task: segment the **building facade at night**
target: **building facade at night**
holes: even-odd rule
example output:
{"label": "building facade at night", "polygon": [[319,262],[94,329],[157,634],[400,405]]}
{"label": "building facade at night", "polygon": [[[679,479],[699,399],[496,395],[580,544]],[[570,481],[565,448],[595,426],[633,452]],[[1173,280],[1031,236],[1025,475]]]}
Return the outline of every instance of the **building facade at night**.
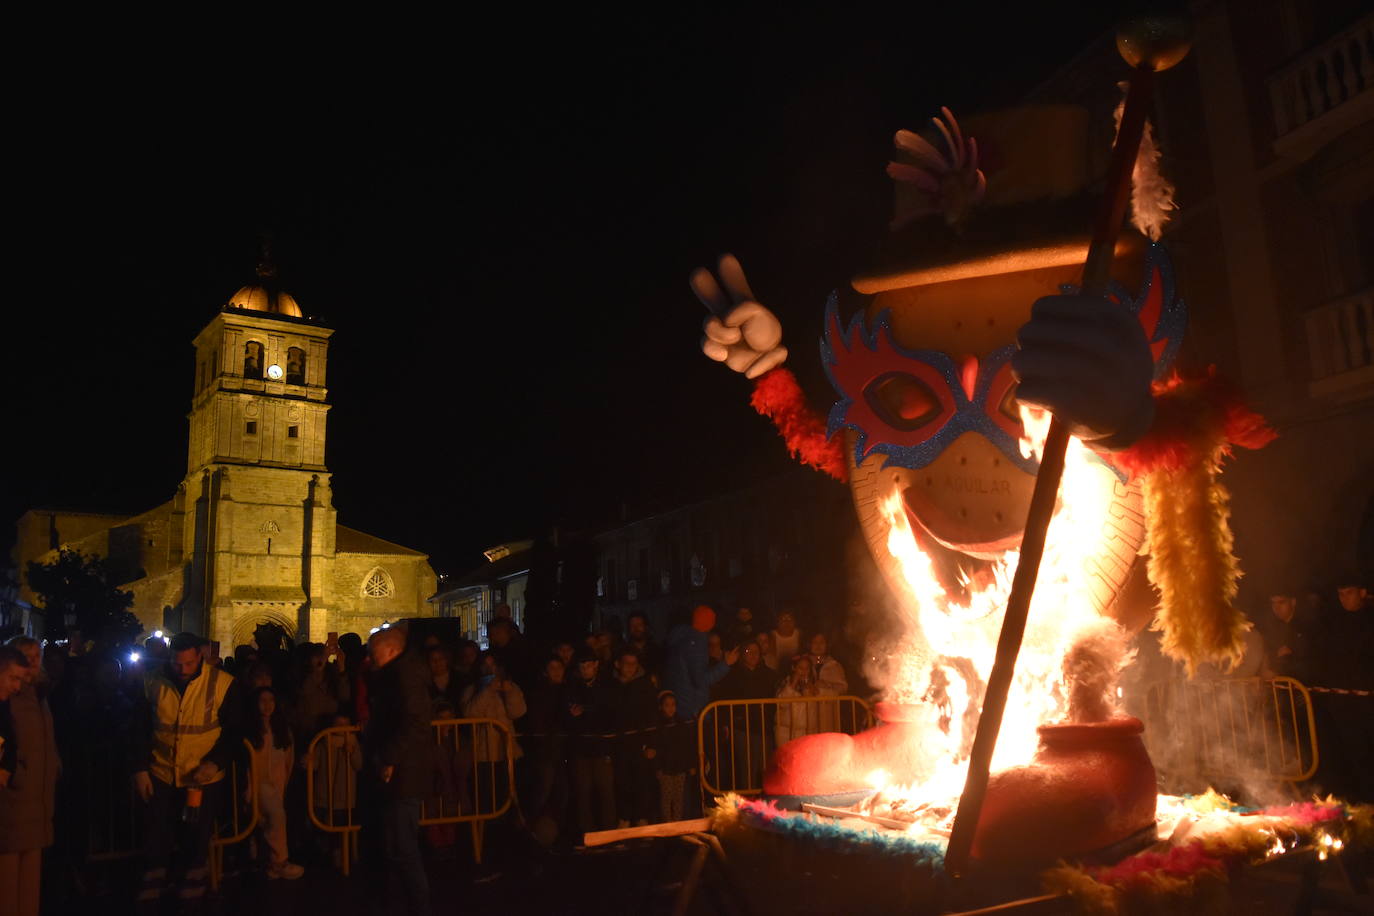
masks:
{"label": "building facade at night", "polygon": [[737,607],[749,607],[757,616],[769,620],[779,609],[791,609],[807,624],[836,625],[847,618],[850,542],[856,539],[853,504],[847,488],[810,469],[801,468],[749,488],[630,521],[593,536],[596,554],[596,619],[603,625],[615,618],[622,625],[631,613],[645,612],[658,639],[693,606],[706,603],[716,609],[723,630]]}
{"label": "building facade at night", "polygon": [[483,552],[488,561],[482,566],[450,581],[441,582],[440,589],[429,601],[437,608],[439,617],[459,620],[463,638],[472,640],[483,647],[487,646],[487,626],[499,605],[509,605],[511,618],[523,631],[527,621],[529,583],[535,558],[533,539],[500,544]]}
{"label": "building facade at night", "polygon": [[[1233,496],[1232,527],[1243,568],[1242,601],[1252,611],[1272,592],[1330,585],[1330,577],[1355,568],[1374,581],[1374,51],[1374,14],[1358,1],[1208,0],[1191,4],[1195,35],[1190,56],[1159,79],[1154,116],[1163,155],[1161,169],[1176,185],[1179,210],[1164,234],[1190,314],[1181,362],[1196,367],[1212,364],[1239,385],[1280,436],[1259,452],[1237,454],[1223,477]],[[1102,75],[1125,69],[1109,35],[1105,36],[1032,94],[1030,102],[1068,101],[1085,105],[1097,115],[1104,151],[1111,143],[1111,112],[1121,95]]]}
{"label": "building facade at night", "polygon": [[[22,577],[29,561],[47,561],[63,546],[107,558],[123,587],[135,595],[134,610],[147,629],[191,630],[217,640],[227,649],[250,641],[257,623],[274,622],[298,640],[323,641],[329,631],[366,633],[384,620],[433,615],[427,599],[435,593],[436,577],[424,554],[339,524],[333,504],[330,474],[325,463],[328,344],[333,331],[305,318],[292,296],[276,288],[271,268],[260,268],[258,283],[240,289],[196,337],[194,392],[190,413],[187,473],[170,501],[132,517],[34,509],[19,519],[14,559]],[[21,599],[31,604],[35,596],[21,583]]]}

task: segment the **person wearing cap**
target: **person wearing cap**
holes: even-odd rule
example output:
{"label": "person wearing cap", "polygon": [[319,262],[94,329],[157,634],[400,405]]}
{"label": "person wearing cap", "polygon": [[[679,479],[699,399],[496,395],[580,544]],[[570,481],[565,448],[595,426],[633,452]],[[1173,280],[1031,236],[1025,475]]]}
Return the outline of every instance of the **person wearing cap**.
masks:
{"label": "person wearing cap", "polygon": [[179,633],[170,641],[168,662],[145,673],[144,690],[137,707],[131,757],[135,793],[143,805],[145,868],[137,900],[140,907],[155,911],[168,881],[173,851],[179,849],[186,868],[178,891],[184,905],[191,905],[206,894],[208,846],[226,788],[225,775],[245,736],[243,703],[233,677],[203,660],[204,639],[192,633]]}
{"label": "person wearing cap", "polygon": [[1360,574],[1354,570],[1343,570],[1335,577],[1333,602],[1326,613],[1322,638],[1321,685],[1338,691],[1320,695],[1320,700],[1329,711],[1330,728],[1323,734],[1319,724],[1318,731],[1324,766],[1336,788],[1353,803],[1374,801],[1374,615],[1367,600],[1369,593]]}
{"label": "person wearing cap", "polygon": [[615,691],[600,675],[600,659],[591,649],[585,649],[576,656],[576,674],[568,689],[563,722],[569,737],[572,780],[581,832],[611,829],[616,823],[616,805],[613,761],[614,741],[611,732],[614,727],[617,702]]}
{"label": "person wearing cap", "polygon": [[1319,622],[1316,614],[1300,613],[1298,599],[1294,590],[1280,589],[1269,596],[1269,614],[1261,614],[1257,628],[1263,639],[1265,648],[1263,674],[1267,677],[1291,677],[1304,682],[1311,681],[1313,656],[1318,638],[1317,627]]}
{"label": "person wearing cap", "polygon": [[685,719],[693,718],[709,703],[711,687],[726,676],[738,657],[738,648],[730,648],[721,660],[710,659],[707,634],[715,628],[716,616],[714,609],[701,604],[693,610],[690,624],[679,624],[668,635],[662,685],[676,695],[678,717]]}

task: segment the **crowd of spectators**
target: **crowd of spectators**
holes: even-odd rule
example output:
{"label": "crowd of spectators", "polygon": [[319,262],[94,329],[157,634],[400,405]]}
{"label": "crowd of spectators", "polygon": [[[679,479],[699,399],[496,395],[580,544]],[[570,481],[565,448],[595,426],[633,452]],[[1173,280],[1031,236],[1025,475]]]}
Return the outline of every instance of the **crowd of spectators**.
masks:
{"label": "crowd of spectators", "polygon": [[[515,772],[522,813],[541,843],[573,842],[586,833],[699,814],[697,717],[711,701],[842,695],[848,687],[842,665],[829,655],[826,635],[819,633],[804,641],[792,611],[781,610],[774,626],[761,626],[749,608],[738,608],[729,621],[717,621],[714,609],[701,605],[659,642],[646,615],[634,613],[623,624],[601,627],[582,638],[535,647],[502,610],[488,625],[489,648],[482,654],[472,641],[450,646],[434,635],[426,643],[433,716],[496,719],[517,735]],[[487,747],[478,732],[473,766],[456,759],[443,784],[460,802],[487,811],[481,794],[494,778],[499,798],[505,771],[502,746]],[[741,787],[757,781],[764,761],[762,721],[739,741],[753,750],[718,777]],[[789,735],[822,728],[835,720],[812,711],[789,724]],[[721,721],[722,741],[736,740],[729,722]],[[767,747],[775,744],[770,716]],[[751,772],[734,772],[747,759]]]}
{"label": "crowd of spectators", "polygon": [[1357,573],[1350,571],[1337,578],[1334,590],[1306,589],[1283,590],[1270,595],[1268,609],[1255,615],[1257,643],[1251,664],[1262,677],[1290,677],[1306,685],[1311,691],[1318,733],[1321,737],[1319,782],[1323,788],[1357,800],[1374,801],[1374,598]]}
{"label": "crowd of spectators", "polygon": [[[452,856],[461,835],[451,824],[420,828],[421,815],[507,812],[508,834],[531,837],[544,846],[574,846],[586,832],[700,815],[698,717],[712,700],[841,695],[849,685],[822,632],[804,636],[792,612],[783,609],[767,626],[745,607],[721,621],[703,605],[661,642],[642,613],[579,637],[535,647],[502,607],[486,627],[487,647],[434,634],[411,638],[400,627],[377,631],[367,642],[350,632],[321,643],[291,644],[279,628],[267,624],[222,660],[217,647],[192,634],[153,635],[135,648],[16,638],[0,650],[0,876],[7,912],[37,913],[40,879],[101,853],[136,853],[143,864],[135,901],[144,912],[157,912],[172,898],[191,908],[206,894],[211,833],[237,810],[245,818],[256,800],[257,829],[226,861],[229,872],[255,870],[270,880],[299,878],[307,868],[340,863],[341,840],[312,823],[364,825],[407,912],[424,912],[428,900],[421,850]],[[755,710],[720,718],[716,738],[750,747],[750,766],[762,770],[764,744],[833,726],[835,718],[812,710],[777,719]],[[735,762],[714,778],[742,786],[759,778]],[[443,720],[495,720],[517,737],[509,743],[496,728]]]}
{"label": "crowd of spectators", "polygon": [[[257,798],[257,832],[228,867],[259,870],[267,879],[289,879],[340,858],[341,841],[311,821],[362,824],[408,912],[424,912],[429,898],[421,854],[454,855],[461,835],[450,823],[420,829],[421,814],[501,814],[509,837],[531,838],[544,847],[575,846],[586,833],[699,815],[703,774],[714,787],[755,785],[769,750],[802,735],[856,727],[836,703],[745,704],[702,716],[713,701],[838,697],[866,690],[833,654],[827,632],[803,629],[788,608],[769,620],[741,607],[719,620],[714,609],[700,605],[659,639],[643,613],[575,638],[535,646],[502,608],[487,625],[487,645],[389,629],[292,646],[279,628],[266,624],[226,659],[193,634],[150,637],[134,652],[16,638],[0,649],[0,885],[5,912],[36,913],[41,875],[82,860],[91,853],[136,847],[145,863],[137,899],[152,908],[172,894],[192,903],[205,893],[208,846],[214,823]],[[1352,578],[1323,603],[1321,593],[1276,593],[1257,623],[1247,674],[1293,677],[1315,689],[1328,786],[1353,798],[1374,798],[1370,705],[1374,615],[1370,593]],[[509,743],[496,727],[444,720],[492,720],[516,737]],[[120,818],[132,798],[141,823]],[[699,744],[698,735],[729,752],[723,757]]]}

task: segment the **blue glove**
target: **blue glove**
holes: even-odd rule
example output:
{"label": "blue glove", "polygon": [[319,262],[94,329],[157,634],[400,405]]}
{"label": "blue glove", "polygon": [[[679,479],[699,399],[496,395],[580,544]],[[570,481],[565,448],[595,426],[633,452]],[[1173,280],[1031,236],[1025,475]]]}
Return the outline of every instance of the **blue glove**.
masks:
{"label": "blue glove", "polygon": [[1142,437],[1153,423],[1154,407],[1151,389],[1154,366],[1148,342],[1136,316],[1122,306],[1101,296],[1072,295],[1045,296],[1034,303],[1031,318],[1018,332],[1018,351],[1011,359],[1012,372],[1018,380],[1017,400],[1048,409],[1073,435],[1097,448],[1124,449]]}

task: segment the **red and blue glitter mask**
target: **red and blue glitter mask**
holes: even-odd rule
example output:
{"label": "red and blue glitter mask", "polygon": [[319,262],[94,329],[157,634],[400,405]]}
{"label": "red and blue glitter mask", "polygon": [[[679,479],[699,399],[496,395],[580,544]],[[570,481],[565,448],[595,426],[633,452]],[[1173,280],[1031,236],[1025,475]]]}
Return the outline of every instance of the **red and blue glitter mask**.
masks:
{"label": "red and blue glitter mask", "polygon": [[[827,435],[832,437],[843,429],[854,429],[854,459],[856,467],[874,452],[887,456],[883,467],[925,468],[964,432],[974,432],[985,436],[1019,469],[1034,474],[1039,461],[1021,454],[1022,429],[1010,361],[1016,346],[1007,345],[979,359],[970,356],[956,358],[937,350],[908,350],[893,340],[889,312],[883,311],[870,329],[860,312],[843,329],[835,295],[830,296],[820,354],[827,373],[840,398],[829,412]],[[1145,260],[1144,283],[1134,298],[1113,282],[1106,298],[1136,314],[1146,333],[1158,379],[1176,356],[1186,322],[1186,305],[1176,295],[1171,263],[1163,246],[1151,243]],[[1067,284],[1060,289],[1071,294],[1077,288]]]}

